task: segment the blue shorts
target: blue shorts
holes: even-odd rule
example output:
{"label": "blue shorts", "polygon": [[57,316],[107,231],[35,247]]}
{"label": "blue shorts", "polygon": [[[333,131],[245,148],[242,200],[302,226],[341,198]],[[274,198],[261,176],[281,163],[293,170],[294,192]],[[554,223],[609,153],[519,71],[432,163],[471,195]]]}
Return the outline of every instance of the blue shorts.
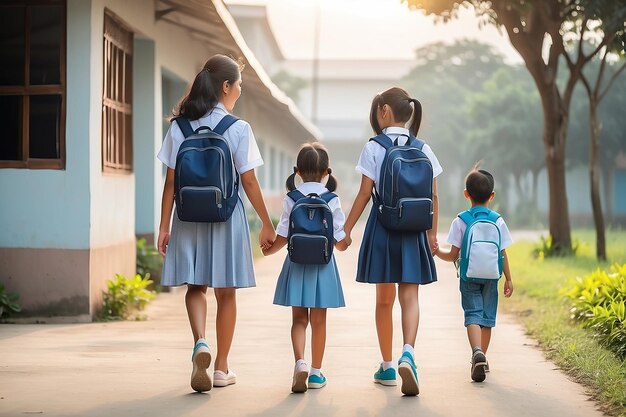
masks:
{"label": "blue shorts", "polygon": [[465,281],[460,278],[460,283],[461,301],[464,312],[464,325],[467,326],[473,324],[479,325],[482,327],[495,327],[498,299],[498,280]]}

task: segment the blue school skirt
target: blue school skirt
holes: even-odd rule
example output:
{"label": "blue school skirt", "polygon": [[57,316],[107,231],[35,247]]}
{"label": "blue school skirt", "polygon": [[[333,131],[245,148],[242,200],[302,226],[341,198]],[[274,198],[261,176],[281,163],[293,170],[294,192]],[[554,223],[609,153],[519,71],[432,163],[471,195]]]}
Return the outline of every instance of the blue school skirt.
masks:
{"label": "blue school skirt", "polygon": [[436,281],[437,277],[434,260],[431,253],[426,232],[402,232],[386,230],[378,220],[376,210],[372,208],[367,223],[360,249],[356,281],[370,283],[403,283],[428,284]]}
{"label": "blue school skirt", "polygon": [[273,304],[286,306],[312,308],[336,308],[345,306],[344,296],[334,255],[328,264],[314,265],[293,263],[287,255],[277,282]]}

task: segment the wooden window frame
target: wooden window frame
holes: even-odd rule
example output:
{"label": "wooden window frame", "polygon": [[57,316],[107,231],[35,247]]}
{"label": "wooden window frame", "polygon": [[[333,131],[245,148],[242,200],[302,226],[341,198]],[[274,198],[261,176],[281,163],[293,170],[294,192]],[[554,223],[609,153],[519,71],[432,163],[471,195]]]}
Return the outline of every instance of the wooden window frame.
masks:
{"label": "wooden window frame", "polygon": [[[0,168],[51,169],[65,169],[66,163],[66,66],[67,28],[67,5],[66,0],[22,0],[13,1],[9,0],[2,3],[0,8],[8,6],[24,6],[28,9],[33,6],[47,5],[51,6],[58,5],[63,6],[63,13],[61,33],[59,65],[60,84],[42,85],[30,85],[30,59],[31,13],[27,9],[25,19],[24,58],[24,86],[0,86],[0,95],[22,97],[21,118],[22,116],[21,135],[22,160],[0,160]],[[34,158],[29,158],[29,132],[30,100],[24,99],[36,95],[56,95],[61,96],[61,102],[58,138],[59,142],[59,158],[50,159]]]}
{"label": "wooden window frame", "polygon": [[[107,9],[105,9],[103,28],[103,61],[101,143],[101,152],[102,172],[112,174],[131,174],[133,170],[133,116],[132,112],[133,94],[133,48],[134,32],[122,20]],[[118,65],[120,59],[122,60],[121,71]]]}

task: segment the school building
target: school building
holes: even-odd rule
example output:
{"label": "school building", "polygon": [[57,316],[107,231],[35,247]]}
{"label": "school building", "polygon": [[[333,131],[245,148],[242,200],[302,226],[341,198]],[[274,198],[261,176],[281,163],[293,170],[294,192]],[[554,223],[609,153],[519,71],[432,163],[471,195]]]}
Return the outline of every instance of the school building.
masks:
{"label": "school building", "polygon": [[276,213],[283,193],[277,185],[289,169],[302,142],[321,138],[318,130],[273,82],[246,43],[223,0],[7,0],[0,3],[0,114],[4,130],[0,146],[0,188],[4,197],[0,199],[0,280],[10,293],[18,293],[24,313],[35,316],[71,316],[88,321],[99,308],[105,283],[117,273],[131,276],[135,273],[136,235],[153,239],[158,226],[165,167],[156,159],[172,110],[208,57],[219,52],[242,60],[247,64],[243,74],[243,92],[234,112],[251,123],[267,165],[256,172]]}

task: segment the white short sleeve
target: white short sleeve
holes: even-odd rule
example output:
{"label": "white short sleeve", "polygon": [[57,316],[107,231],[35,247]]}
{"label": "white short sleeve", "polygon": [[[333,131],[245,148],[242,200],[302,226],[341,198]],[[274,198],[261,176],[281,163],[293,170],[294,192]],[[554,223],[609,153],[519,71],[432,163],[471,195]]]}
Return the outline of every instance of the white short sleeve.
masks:
{"label": "white short sleeve", "polygon": [[441,165],[436,156],[428,144],[424,144],[422,150],[430,160],[433,170],[433,178],[435,178],[440,175],[443,171],[443,169]]}
{"label": "white short sleeve", "polygon": [[360,155],[359,159],[357,163],[356,170],[376,182],[377,177],[376,172],[376,156],[373,147],[365,145]]}
{"label": "white short sleeve", "polygon": [[341,207],[339,197],[336,197],[329,202],[329,206],[332,211],[333,219],[334,239],[338,242],[342,240],[346,237],[346,233],[344,231],[345,219],[345,215]]}
{"label": "white short sleeve", "polygon": [[249,124],[244,121],[239,121],[235,124],[241,125],[238,132],[240,136],[240,140],[233,157],[236,169],[241,174],[264,164],[255,137]]}
{"label": "white short sleeve", "polygon": [[497,221],[496,224],[499,227],[501,235],[501,249],[505,249],[510,246],[513,242],[510,232],[505,222],[501,216]]}
{"label": "white short sleeve", "polygon": [[453,246],[460,249],[462,244],[463,236],[466,226],[464,222],[457,216],[453,221],[450,227],[449,233],[447,238],[447,242]]}
{"label": "white short sleeve", "polygon": [[157,157],[160,161],[170,168],[174,170],[176,161],[176,156],[181,143],[185,139],[177,123],[174,122],[170,124]]}
{"label": "white short sleeve", "polygon": [[277,235],[281,236],[286,238],[288,236],[289,224],[289,220],[290,214],[295,203],[289,196],[285,196],[283,202],[283,208],[276,230]]}

